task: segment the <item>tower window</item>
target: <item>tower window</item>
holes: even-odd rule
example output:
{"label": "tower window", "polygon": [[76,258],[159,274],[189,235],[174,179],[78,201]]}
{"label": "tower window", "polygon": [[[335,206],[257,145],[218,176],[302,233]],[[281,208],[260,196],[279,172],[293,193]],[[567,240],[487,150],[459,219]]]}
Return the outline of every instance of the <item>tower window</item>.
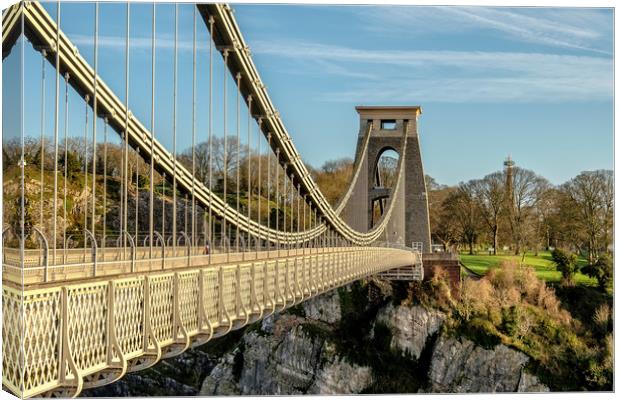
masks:
{"label": "tower window", "polygon": [[396,120],[381,120],[381,129],[384,130],[396,130]]}

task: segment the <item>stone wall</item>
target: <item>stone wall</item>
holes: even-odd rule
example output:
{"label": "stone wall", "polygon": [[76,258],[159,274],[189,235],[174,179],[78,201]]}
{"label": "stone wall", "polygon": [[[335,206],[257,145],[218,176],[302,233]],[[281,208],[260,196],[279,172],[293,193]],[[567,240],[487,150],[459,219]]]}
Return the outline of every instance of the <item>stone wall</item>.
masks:
{"label": "stone wall", "polygon": [[447,274],[453,290],[453,294],[459,291],[460,285],[460,264],[457,256],[452,255],[448,253],[432,253],[426,254],[423,255],[424,279],[430,279],[434,274],[435,268],[442,268]]}

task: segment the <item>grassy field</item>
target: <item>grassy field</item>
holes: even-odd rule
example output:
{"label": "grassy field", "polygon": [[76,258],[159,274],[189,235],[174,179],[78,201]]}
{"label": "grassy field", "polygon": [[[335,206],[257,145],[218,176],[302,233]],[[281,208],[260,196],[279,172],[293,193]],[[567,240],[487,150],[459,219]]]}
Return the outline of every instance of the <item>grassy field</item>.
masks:
{"label": "grassy field", "polygon": [[[499,266],[502,261],[513,261],[520,265],[522,257],[507,254],[489,255],[477,255],[461,254],[460,257],[463,264],[468,268],[478,274],[484,274],[490,269]],[[523,264],[533,267],[536,271],[538,277],[550,282],[558,282],[561,278],[560,272],[556,271],[554,262],[552,260],[550,252],[539,252],[537,256],[532,253],[527,253],[523,260]],[[575,279],[578,284],[592,285],[596,285],[596,280],[580,273],[576,273]],[[588,263],[585,259],[580,257],[577,262],[580,268]]]}

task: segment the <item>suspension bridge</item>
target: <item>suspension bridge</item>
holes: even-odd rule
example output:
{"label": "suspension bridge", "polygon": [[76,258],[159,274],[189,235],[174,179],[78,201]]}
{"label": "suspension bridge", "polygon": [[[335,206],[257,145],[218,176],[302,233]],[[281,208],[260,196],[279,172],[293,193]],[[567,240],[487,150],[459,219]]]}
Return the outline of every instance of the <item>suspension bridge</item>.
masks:
{"label": "suspension bridge", "polygon": [[[223,4],[197,4],[190,8],[191,91],[179,96],[179,4],[169,6],[175,22],[171,61],[157,51],[157,4],[152,4],[150,70],[151,84],[150,109],[150,122],[131,111],[131,64],[132,3],[124,5],[124,56],[117,60],[125,84],[115,91],[102,77],[100,59],[105,51],[100,45],[100,4],[93,2],[92,25],[93,48],[89,63],[71,37],[63,32],[63,2],[47,8],[37,1],[23,1],[3,11],[3,67],[13,68],[14,92],[3,91],[4,102],[13,101],[20,111],[11,116],[21,130],[13,141],[3,132],[4,175],[3,282],[3,387],[21,397],[78,395],[82,390],[112,383],[127,373],[140,370],[324,292],[375,274],[387,279],[422,280],[422,255],[431,249],[426,193],[417,129],[420,107],[358,107],[360,128],[351,181],[338,202],[330,204],[301,159],[257,71],[230,6]],[[164,61],[172,64],[172,144],[156,127],[156,65]],[[389,148],[399,154],[393,187],[385,187],[377,170],[378,157]],[[181,133],[191,139],[190,152],[177,151],[180,108],[191,108],[189,128]],[[24,115],[31,105],[24,82],[40,82],[39,115]],[[68,133],[83,129],[76,163],[72,167]],[[41,121],[40,138],[25,132],[26,119]],[[25,75],[33,69],[32,57],[39,57],[39,76]],[[207,150],[206,162],[195,152],[201,139]],[[78,110],[83,110],[81,126],[70,126]],[[220,165],[216,168],[215,146],[222,141]],[[197,117],[206,119],[206,129],[197,129]],[[207,93],[200,93],[196,83],[202,78]],[[201,48],[206,59],[196,62]],[[198,94],[208,98],[201,103]]]}

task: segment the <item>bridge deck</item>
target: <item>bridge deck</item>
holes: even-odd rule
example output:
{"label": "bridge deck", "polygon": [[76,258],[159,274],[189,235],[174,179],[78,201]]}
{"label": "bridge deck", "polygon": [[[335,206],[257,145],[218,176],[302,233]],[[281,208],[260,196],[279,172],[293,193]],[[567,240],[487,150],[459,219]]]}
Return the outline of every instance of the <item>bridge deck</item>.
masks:
{"label": "bridge deck", "polygon": [[133,258],[130,249],[125,250],[117,248],[98,249],[95,263],[90,249],[68,249],[66,252],[58,248],[56,256],[57,265],[54,265],[52,254],[47,269],[43,261],[45,257],[42,250],[24,250],[24,263],[20,264],[19,249],[5,249],[3,257],[3,282],[14,285],[29,285],[56,282],[64,282],[140,273],[157,272],[230,263],[249,262],[262,260],[286,258],[292,256],[305,256],[338,252],[344,249],[358,249],[357,247],[343,248],[336,247],[328,248],[274,249],[255,251],[225,253],[216,249],[210,254],[204,254],[204,247],[181,247],[166,249],[163,253],[161,247],[153,247],[153,258],[149,258],[150,247],[138,247]]}
{"label": "bridge deck", "polygon": [[[249,253],[213,254],[209,265],[209,256],[199,255],[166,259],[163,272],[161,261],[149,260],[134,265],[142,270],[127,274],[128,265],[124,262],[113,261],[98,263],[97,276],[89,276],[91,265],[74,264],[75,270],[65,271],[74,282],[60,281],[30,284],[23,290],[10,282],[3,283],[3,362],[4,368],[3,385],[16,394],[27,397],[45,394],[75,395],[85,388],[109,384],[128,372],[147,368],[162,358],[178,355],[189,347],[205,343],[211,339],[317,295],[361,278],[397,267],[415,265],[418,261],[418,253],[400,249],[376,247],[341,247],[335,248],[269,251]],[[34,281],[40,282],[40,267],[23,269],[38,271]],[[15,272],[4,272],[8,278],[15,277]]]}

